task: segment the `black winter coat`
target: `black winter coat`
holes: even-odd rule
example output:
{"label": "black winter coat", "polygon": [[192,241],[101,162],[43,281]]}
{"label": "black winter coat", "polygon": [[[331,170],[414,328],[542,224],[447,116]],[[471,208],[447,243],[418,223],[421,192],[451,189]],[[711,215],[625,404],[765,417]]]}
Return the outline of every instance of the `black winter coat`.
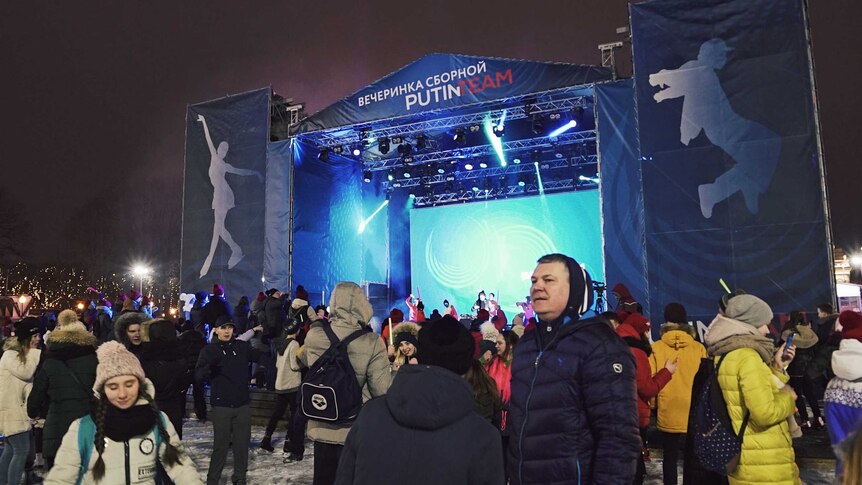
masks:
{"label": "black winter coat", "polygon": [[115,340],[114,331],[114,324],[111,315],[101,310],[98,311],[93,327],[93,332],[99,342],[103,342]]}
{"label": "black winter coat", "polygon": [[286,300],[269,296],[263,301],[263,307],[264,321],[260,323],[264,326],[263,335],[265,339],[272,339],[279,336],[287,319]]}
{"label": "black winter coat", "polygon": [[232,307],[223,296],[213,295],[207,304],[202,308],[203,318],[204,322],[208,323],[212,327],[218,326],[222,323],[233,320],[233,309]]}
{"label": "black winter coat", "polygon": [[508,417],[512,433],[509,445],[507,465],[511,484],[573,484],[628,485],[632,483],[641,446],[638,425],[635,361],[628,347],[607,324],[595,318],[573,321],[566,317],[560,328],[548,336],[540,336],[540,329],[527,332],[516,346],[512,366],[511,397]]}
{"label": "black winter coat", "polygon": [[472,391],[464,379],[443,368],[424,365],[408,365],[400,369],[386,395],[368,401],[348,434],[339,464],[336,485],[360,484],[463,485],[502,485],[504,481],[501,438],[498,430],[474,412]]}
{"label": "black winter coat", "polygon": [[225,407],[236,408],[249,404],[250,400],[248,381],[248,364],[260,360],[260,351],[253,348],[246,342],[234,339],[228,342],[222,342],[216,339],[209,344],[201,351],[195,370],[195,378],[199,381],[209,380],[211,385],[210,394],[210,406],[215,407]]}
{"label": "black winter coat", "polygon": [[185,395],[194,378],[194,367],[189,365],[185,351],[185,345],[179,341],[170,342],[148,342],[144,343],[139,359],[146,375],[153,384],[155,391],[155,400],[158,407],[167,414],[176,428],[178,423],[181,425],[181,420],[185,404]]}
{"label": "black winter coat", "polygon": [[[34,378],[33,388],[28,399],[27,408],[28,414],[31,418],[46,417],[43,435],[43,457],[54,458],[64,435],[73,421],[89,413],[98,362],[95,352],[96,339],[84,329],[81,324],[56,330],[49,335],[47,341],[47,351],[44,355],[44,359]],[[71,374],[75,375],[80,382],[76,382]]]}

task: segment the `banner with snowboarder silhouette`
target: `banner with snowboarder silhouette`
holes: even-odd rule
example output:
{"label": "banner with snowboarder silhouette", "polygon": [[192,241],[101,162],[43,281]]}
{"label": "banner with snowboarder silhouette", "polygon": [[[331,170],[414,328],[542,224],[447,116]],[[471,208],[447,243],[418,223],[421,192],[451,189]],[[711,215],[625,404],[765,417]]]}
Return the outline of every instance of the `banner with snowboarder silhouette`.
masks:
{"label": "banner with snowboarder silhouette", "polygon": [[233,303],[242,295],[255,295],[261,288],[261,271],[263,258],[266,157],[268,134],[270,88],[266,88],[190,106],[187,113],[183,216],[181,289],[187,292],[206,291],[211,293],[214,284],[221,284],[229,293],[227,299]]}
{"label": "banner with snowboarder silhouette", "polygon": [[805,8],[802,0],[659,0],[631,5],[631,14],[647,262],[651,308],[662,308],[671,301],[683,302],[697,319],[712,319],[723,289],[717,281],[723,277],[730,287],[756,291],[778,311],[802,308],[812,311],[816,304],[832,300],[831,252],[818,141]]}

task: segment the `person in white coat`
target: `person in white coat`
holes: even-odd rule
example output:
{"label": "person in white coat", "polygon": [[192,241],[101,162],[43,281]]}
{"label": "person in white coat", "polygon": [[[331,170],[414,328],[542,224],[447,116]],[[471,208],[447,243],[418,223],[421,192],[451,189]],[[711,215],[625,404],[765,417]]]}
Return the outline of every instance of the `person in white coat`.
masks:
{"label": "person in white coat", "polygon": [[7,338],[3,345],[4,352],[0,361],[0,422],[0,434],[5,436],[3,452],[0,458],[0,485],[18,485],[23,475],[25,462],[30,448],[31,423],[27,414],[26,403],[32,384],[32,380],[40,359],[41,351],[37,347],[39,343],[38,323],[35,318],[24,318],[14,325],[15,336]]}
{"label": "person in white coat", "polygon": [[202,485],[202,481],[192,461],[183,449],[175,430],[167,416],[158,410],[153,397],[153,385],[145,376],[138,359],[120,343],[112,341],[102,344],[97,350],[99,364],[93,389],[99,398],[93,412],[74,421],[63,439],[54,464],[45,481],[46,484],[143,484],[152,485],[156,483],[157,464],[161,464],[170,478],[177,484]]}

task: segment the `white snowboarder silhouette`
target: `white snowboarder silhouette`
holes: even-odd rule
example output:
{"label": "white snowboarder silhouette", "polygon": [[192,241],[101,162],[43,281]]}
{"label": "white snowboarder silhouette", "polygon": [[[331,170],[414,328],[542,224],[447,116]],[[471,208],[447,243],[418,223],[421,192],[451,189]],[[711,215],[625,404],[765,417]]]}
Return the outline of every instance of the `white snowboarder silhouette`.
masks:
{"label": "white snowboarder silhouette", "polygon": [[210,180],[213,186],[213,195],[212,208],[214,212],[214,219],[213,234],[209,253],[200,271],[200,277],[205,276],[209,271],[219,240],[223,239],[229,246],[231,250],[231,255],[228,261],[228,269],[235,267],[244,256],[242,249],[235,241],[226,228],[225,221],[228,211],[236,205],[234,195],[226,179],[227,173],[245,176],[256,175],[261,182],[265,179],[258,171],[237,168],[228,163],[224,159],[229,148],[227,141],[220,142],[218,149],[214,147],[206,121],[203,115],[198,115],[197,121],[202,123],[206,139],[211,155],[210,166],[208,172]]}
{"label": "white snowboarder silhouette", "polygon": [[698,189],[701,212],[706,219],[712,217],[713,206],[741,190],[747,209],[754,214],[758,212],[760,195],[768,188],[780,156],[781,140],[778,135],[759,123],[739,116],[733,109],[720,83],[716,70],[723,68],[730,50],[722,39],[707,40],[701,45],[697,59],[688,61],[676,70],[662,70],[649,76],[650,85],[663,88],[653,96],[656,102],[684,96],[680,129],[680,142],[686,146],[703,131],[712,144],[722,149],[736,162],[735,166],[717,178],[713,183],[700,185]]}

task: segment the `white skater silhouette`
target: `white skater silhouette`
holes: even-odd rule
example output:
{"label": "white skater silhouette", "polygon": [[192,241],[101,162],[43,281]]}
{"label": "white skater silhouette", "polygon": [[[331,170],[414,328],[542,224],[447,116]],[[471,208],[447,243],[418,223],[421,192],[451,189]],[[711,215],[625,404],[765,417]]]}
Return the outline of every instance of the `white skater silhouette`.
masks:
{"label": "white skater silhouette", "polygon": [[209,253],[200,271],[201,278],[207,274],[210,268],[219,239],[223,239],[229,246],[231,250],[231,255],[228,261],[228,269],[233,269],[245,255],[226,228],[225,222],[228,211],[235,206],[235,198],[226,178],[227,173],[245,176],[256,175],[262,183],[264,177],[257,171],[236,168],[224,160],[229,148],[227,141],[220,142],[218,149],[214,147],[206,121],[203,115],[198,115],[197,121],[202,123],[206,139],[211,155],[210,166],[208,172],[210,180],[213,186],[213,195],[212,208],[214,212],[214,219],[213,234]]}
{"label": "white skater silhouette", "polygon": [[662,70],[649,76],[650,85],[663,88],[653,96],[656,102],[684,96],[680,129],[680,142],[686,146],[703,131],[712,144],[721,148],[736,162],[735,166],[717,178],[713,183],[700,185],[698,189],[701,212],[706,219],[712,217],[713,206],[741,190],[747,209],[754,214],[758,213],[760,195],[768,188],[780,156],[781,140],[778,135],[759,123],[739,116],[733,109],[720,83],[716,70],[723,68],[726,63],[729,49],[723,40],[715,38],[705,42],[701,45],[697,59],[687,62],[675,70]]}

